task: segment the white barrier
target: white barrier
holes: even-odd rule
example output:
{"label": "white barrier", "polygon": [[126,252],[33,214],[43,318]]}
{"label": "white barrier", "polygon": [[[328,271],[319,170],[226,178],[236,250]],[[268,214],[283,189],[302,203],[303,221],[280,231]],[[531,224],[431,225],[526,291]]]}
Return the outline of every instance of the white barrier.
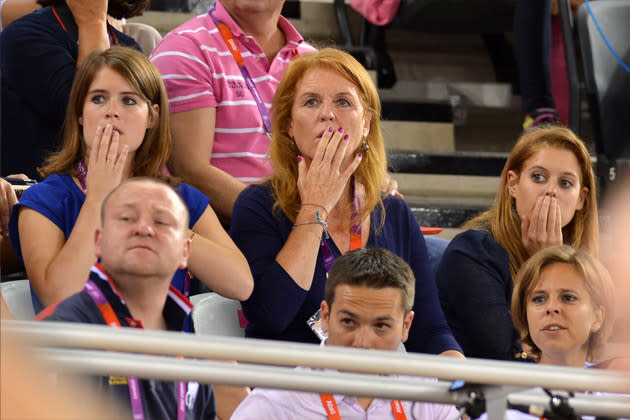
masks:
{"label": "white barrier", "polygon": [[[470,396],[467,392],[449,392],[450,383],[421,381],[411,378],[389,378],[378,374],[390,373],[434,377],[444,380],[460,379],[472,383],[484,384],[480,389],[485,393],[489,414],[505,411],[506,397],[511,403],[549,405],[549,398],[539,393],[514,393],[514,387],[529,388],[539,386],[552,389],[630,393],[630,380],[626,373],[597,370],[556,367],[475,359],[462,360],[436,356],[334,347],[320,347],[306,344],[212,336],[198,336],[180,333],[126,329],[114,329],[104,326],[46,322],[2,321],[1,327],[4,333],[21,333],[38,347],[70,347],[76,349],[105,349],[109,351],[45,349],[41,351],[45,358],[54,362],[61,367],[83,373],[129,375],[167,380],[179,379],[230,385],[248,385],[367,396],[378,396],[395,399],[430,401],[446,403],[461,403]],[[569,401],[576,413],[615,417],[630,416],[630,399],[624,397],[576,395]],[[115,353],[111,351],[162,354],[287,366],[308,366],[337,369],[345,372],[309,372],[274,366],[241,365],[205,360],[175,359],[171,357]],[[348,371],[367,373],[371,375],[352,373]]]}

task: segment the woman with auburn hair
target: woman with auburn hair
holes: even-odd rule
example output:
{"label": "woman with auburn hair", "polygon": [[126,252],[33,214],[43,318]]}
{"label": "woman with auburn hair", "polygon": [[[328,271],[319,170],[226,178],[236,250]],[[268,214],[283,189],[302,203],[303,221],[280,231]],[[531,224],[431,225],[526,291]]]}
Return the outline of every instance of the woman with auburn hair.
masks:
{"label": "woman with auburn hair", "polygon": [[[59,152],[49,157],[41,171],[46,180],[26,190],[11,215],[10,232],[14,248],[24,263],[33,291],[33,301],[36,312],[81,290],[96,259],[94,249],[94,231],[100,224],[101,205],[107,194],[124,180],[133,176],[159,177],[173,184],[174,180],[164,173],[171,146],[167,96],[159,73],[144,55],[130,48],[115,47],[90,55],[79,68],[72,88],[64,126],[64,144]],[[196,278],[218,293],[236,299],[246,299],[251,293],[253,281],[245,259],[221,226],[206,197],[196,189],[182,183],[175,186],[189,209],[192,246],[188,269]],[[187,296],[199,287],[198,281],[192,282],[185,270],[179,270],[172,283]]]}
{"label": "woman with auburn hair", "polygon": [[524,133],[514,147],[503,169],[494,207],[471,220],[463,227],[467,230],[457,235],[446,249],[436,275],[441,304],[453,333],[467,356],[509,360],[519,356],[522,351],[518,334],[513,325],[509,310],[514,278],[523,263],[538,251],[550,246],[565,244],[588,251],[594,255],[598,254],[599,242],[595,179],[588,151],[581,140],[570,130],[562,127],[542,127]]}
{"label": "woman with auburn hair", "polygon": [[[413,269],[417,282],[414,309],[416,315],[406,344],[409,351],[462,355],[446,323],[440,307],[423,237],[413,215],[403,200],[393,196],[383,196],[381,191],[387,182],[385,150],[379,124],[381,109],[377,91],[366,70],[350,54],[328,48],[315,53],[307,53],[293,59],[280,82],[272,103],[273,125],[270,153],[274,173],[266,183],[250,186],[241,193],[234,206],[230,234],[248,260],[254,277],[254,290],[251,297],[242,303],[248,322],[246,336],[304,342],[318,342],[322,337],[318,327],[318,310],[323,299],[327,273],[336,257],[353,249],[363,247],[379,247],[388,249],[404,259]],[[382,321],[377,328],[387,328],[387,321]]]}

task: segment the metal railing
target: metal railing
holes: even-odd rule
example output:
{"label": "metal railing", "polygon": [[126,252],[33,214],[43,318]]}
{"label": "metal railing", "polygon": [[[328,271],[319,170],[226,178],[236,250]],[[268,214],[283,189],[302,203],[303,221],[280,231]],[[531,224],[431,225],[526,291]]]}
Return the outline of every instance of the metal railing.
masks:
{"label": "metal railing", "polygon": [[[307,344],[129,329],[114,329],[104,326],[48,322],[2,321],[1,328],[5,334],[19,334],[38,348],[37,354],[64,370],[85,374],[134,376],[164,380],[189,380],[205,383],[296,389],[301,391],[322,392],[463,405],[475,397],[484,396],[489,418],[502,418],[507,404],[536,405],[550,408],[550,398],[541,391],[524,390],[535,387],[581,392],[590,391],[630,394],[630,379],[626,373],[598,370],[568,368],[475,359],[464,360],[438,356],[336,347],[321,347]],[[576,413],[613,417],[630,416],[630,398],[623,396],[577,394],[567,399]],[[455,392],[450,390],[453,379],[480,385]],[[324,371],[294,370],[295,365],[338,370]],[[425,381],[411,376],[435,377],[441,381]],[[174,354],[196,359],[174,359]],[[390,377],[383,374],[401,374],[407,377]],[[237,360],[239,364],[216,360]]]}

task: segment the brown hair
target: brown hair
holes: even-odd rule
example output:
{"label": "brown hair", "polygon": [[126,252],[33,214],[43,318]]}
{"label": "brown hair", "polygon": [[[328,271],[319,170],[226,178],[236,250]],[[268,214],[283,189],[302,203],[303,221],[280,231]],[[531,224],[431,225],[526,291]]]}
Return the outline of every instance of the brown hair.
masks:
{"label": "brown hair", "polygon": [[[160,74],[151,62],[142,53],[126,47],[113,47],[107,50],[94,52],[87,57],[78,69],[73,83],[63,128],[63,144],[61,150],[47,158],[40,172],[43,177],[65,171],[76,177],[78,162],[86,158],[86,147],[82,128],[79,122],[88,91],[98,71],[105,67],[112,69],[124,78],[148,105],[150,118],[157,122],[152,128],[147,129],[142,143],[135,155],[133,170],[133,176],[164,177],[163,172],[171,151],[168,99]],[[157,113],[153,107],[154,103],[160,106]]]}
{"label": "brown hair", "polygon": [[295,222],[301,204],[297,184],[298,171],[297,160],[298,151],[288,132],[292,116],[292,109],[297,92],[297,85],[307,72],[315,68],[322,68],[334,70],[353,83],[356,88],[365,112],[371,116],[370,130],[365,140],[369,146],[369,152],[365,153],[361,162],[354,175],[365,187],[366,199],[357,220],[361,220],[374,209],[375,205],[382,205],[381,193],[387,174],[387,160],[379,122],[381,114],[381,105],[376,88],[365,68],[350,55],[337,49],[327,48],[317,52],[303,54],[293,59],[286,70],[275,93],[272,106],[273,114],[273,129],[269,152],[274,172],[270,179],[275,200],[275,206],[279,207],[291,221]]}
{"label": "brown hair", "polygon": [[415,276],[409,265],[399,257],[386,249],[378,248],[361,248],[347,252],[337,258],[331,269],[325,287],[325,300],[330,308],[334,301],[336,288],[340,285],[361,286],[378,289],[392,287],[400,290],[403,309],[405,314],[412,310],[415,294]]}
{"label": "brown hair", "polygon": [[569,129],[555,126],[539,128],[527,132],[520,137],[509,156],[501,174],[499,188],[496,195],[494,207],[471,220],[464,225],[464,229],[488,229],[496,241],[500,243],[509,255],[511,276],[515,278],[517,272],[528,256],[521,239],[521,220],[516,210],[516,204],[508,189],[508,172],[513,171],[520,177],[525,162],[541,149],[547,147],[571,151],[577,159],[580,169],[580,190],[584,187],[588,189],[583,208],[575,213],[572,220],[562,229],[563,242],[576,248],[583,248],[597,256],[599,249],[599,233],[595,178],[589,153],[583,142]]}
{"label": "brown hair", "polygon": [[591,360],[594,353],[600,351],[606,342],[612,331],[615,317],[614,298],[614,286],[608,272],[598,260],[586,251],[577,250],[567,245],[561,245],[543,249],[530,258],[522,267],[517,276],[511,302],[511,309],[513,321],[521,336],[522,342],[530,346],[533,350],[533,355],[539,358],[541,351],[533,341],[529,331],[527,316],[527,303],[531,294],[538,283],[542,272],[545,268],[554,264],[568,264],[579,274],[585,287],[588,292],[595,307],[604,307],[604,319],[599,330],[592,332],[588,342],[587,360]]}

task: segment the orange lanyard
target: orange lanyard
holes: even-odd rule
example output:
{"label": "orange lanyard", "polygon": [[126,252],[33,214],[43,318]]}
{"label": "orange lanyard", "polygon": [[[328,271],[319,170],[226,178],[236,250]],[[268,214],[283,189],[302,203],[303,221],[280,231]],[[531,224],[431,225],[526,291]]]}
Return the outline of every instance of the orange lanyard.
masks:
{"label": "orange lanyard", "polygon": [[[327,394],[320,394],[320,398],[323,406],[326,411],[329,420],[342,420],[335,400],[334,399],[333,395]],[[407,418],[404,411],[401,400],[392,400],[391,402],[393,417],[394,415],[395,420],[406,420]]]}

